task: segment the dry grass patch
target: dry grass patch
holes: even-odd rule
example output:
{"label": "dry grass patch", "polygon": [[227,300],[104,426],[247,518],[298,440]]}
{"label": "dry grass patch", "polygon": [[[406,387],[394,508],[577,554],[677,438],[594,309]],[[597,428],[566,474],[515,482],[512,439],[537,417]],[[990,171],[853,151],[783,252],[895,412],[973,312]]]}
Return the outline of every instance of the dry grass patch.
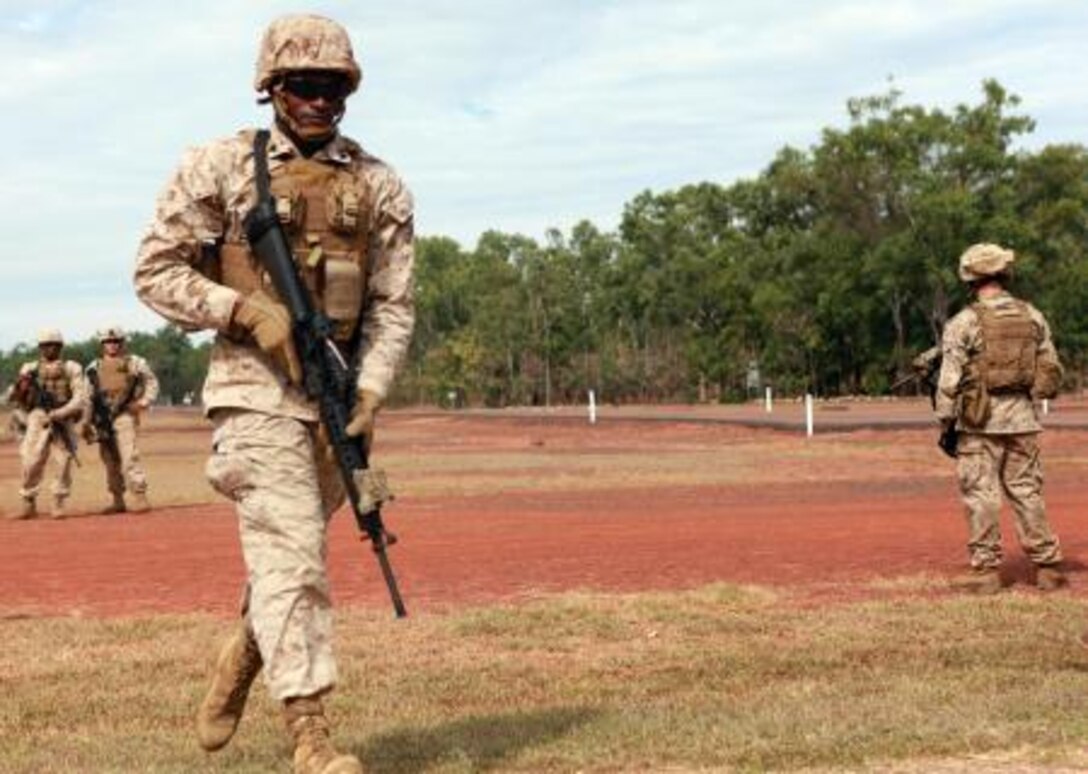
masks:
{"label": "dry grass patch", "polygon": [[[894,600],[806,610],[766,589],[717,585],[692,592],[614,596],[573,594],[521,604],[456,610],[393,622],[383,613],[349,610],[337,618],[343,687],[331,701],[339,741],[375,772],[817,770],[946,770],[984,760],[997,771],[1078,765],[1088,733],[1088,658],[1074,642],[1084,616],[1072,598],[1011,593],[989,599]],[[235,744],[213,757],[200,752],[191,736],[190,715],[202,691],[213,643],[223,636],[229,624],[196,616],[113,621],[66,619],[5,621],[0,676],[8,694],[0,709],[7,771],[286,771],[286,747],[273,704],[259,687]]]}
{"label": "dry grass patch", "polygon": [[891,577],[878,577],[871,580],[865,585],[874,591],[922,593],[923,592],[936,592],[949,589],[949,577],[931,573],[924,572],[910,575]]}

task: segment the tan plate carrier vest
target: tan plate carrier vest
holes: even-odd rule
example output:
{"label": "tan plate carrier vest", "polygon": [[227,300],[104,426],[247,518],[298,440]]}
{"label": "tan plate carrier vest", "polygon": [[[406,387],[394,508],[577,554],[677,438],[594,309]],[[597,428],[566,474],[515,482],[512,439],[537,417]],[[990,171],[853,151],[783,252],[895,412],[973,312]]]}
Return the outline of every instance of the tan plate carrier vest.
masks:
{"label": "tan plate carrier vest", "polygon": [[[50,362],[40,361],[36,367],[38,382],[41,390],[52,395],[55,407],[59,407],[68,403],[73,395],[71,383],[64,362],[58,359]],[[42,406],[40,396],[32,394],[28,396],[31,405],[24,407],[29,410]]]}
{"label": "tan plate carrier vest", "polygon": [[[369,242],[368,201],[367,192],[355,173],[344,167],[296,157],[272,170],[270,189],[283,230],[303,282],[316,309],[321,310],[333,323],[333,338],[340,343],[348,343],[356,332],[365,296],[367,250]],[[248,243],[239,234],[222,244],[218,266],[203,270],[212,279],[247,295],[260,288],[274,299],[278,297],[269,277],[253,254]]]}
{"label": "tan plate carrier vest", "polygon": [[1030,314],[1026,303],[1013,299],[1012,303],[995,308],[979,303],[972,305],[978,315],[982,330],[982,350],[978,356],[987,390],[990,394],[1030,393],[1036,377],[1036,360],[1040,337],[1040,333]]}
{"label": "tan plate carrier vest", "polygon": [[97,367],[99,386],[111,407],[115,407],[128,392],[136,378],[132,368],[131,358],[127,356],[120,357],[103,357],[98,360]]}

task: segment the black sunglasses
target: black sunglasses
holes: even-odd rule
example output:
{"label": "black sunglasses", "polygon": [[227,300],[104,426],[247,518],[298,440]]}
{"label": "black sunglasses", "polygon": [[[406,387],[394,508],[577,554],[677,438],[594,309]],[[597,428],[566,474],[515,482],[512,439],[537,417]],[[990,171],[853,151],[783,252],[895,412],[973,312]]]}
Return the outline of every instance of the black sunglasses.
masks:
{"label": "black sunglasses", "polygon": [[348,95],[349,89],[347,79],[339,76],[289,75],[284,78],[283,88],[297,98],[308,101],[323,99],[330,102],[344,99]]}

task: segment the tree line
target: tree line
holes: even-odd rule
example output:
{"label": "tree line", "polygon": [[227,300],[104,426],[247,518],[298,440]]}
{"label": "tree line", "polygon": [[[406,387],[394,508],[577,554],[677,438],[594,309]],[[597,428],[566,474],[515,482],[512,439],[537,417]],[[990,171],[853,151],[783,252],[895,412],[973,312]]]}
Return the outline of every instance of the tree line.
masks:
{"label": "tree line", "polygon": [[[979,101],[947,111],[904,103],[898,91],[847,101],[847,126],[824,129],[818,143],[806,150],[784,146],[756,177],[725,184],[704,181],[661,193],[643,191],[625,205],[618,230],[609,233],[584,220],[566,233],[553,229],[541,240],[489,230],[471,250],[444,236],[417,239],[417,325],[407,363],[391,399],[400,404],[543,405],[583,401],[589,388],[602,400],[616,403],[740,399],[765,383],[781,394],[882,394],[908,367],[912,354],[937,342],[945,322],[968,298],[956,274],[958,254],[975,241],[996,241],[1017,251],[1014,288],[1048,315],[1073,388],[1080,388],[1088,345],[1088,321],[1080,310],[1088,288],[1086,213],[1088,209],[1088,153],[1079,143],[1049,145],[1037,151],[1016,150],[1016,141],[1034,130],[1034,120],[1019,111],[1020,99],[992,80],[983,82]],[[199,384],[208,345],[193,346],[183,335],[166,327],[153,335],[133,335],[129,347],[150,359],[172,400]],[[0,378],[9,376],[11,353],[0,359]]]}
{"label": "tree line", "polygon": [[897,91],[848,101],[848,126],[825,129],[814,148],[782,148],[758,176],[726,185],[705,181],[662,193],[643,192],[626,204],[617,233],[604,233],[586,221],[565,234],[552,230],[542,244],[518,235],[487,232],[471,252],[444,238],[421,239],[418,250],[418,321],[408,373],[401,379],[401,397],[414,402],[441,401],[454,392],[471,402],[491,405],[559,403],[584,399],[589,387],[608,402],[742,399],[754,384],[771,384],[781,394],[882,394],[907,368],[913,354],[938,342],[944,323],[968,298],[957,276],[957,258],[968,245],[982,241],[1000,242],[1018,252],[1014,287],[1048,314],[1072,381],[1079,389],[1088,343],[1088,320],[1081,312],[1088,285],[1086,218],[1088,210],[1088,155],[1082,145],[1050,145],[1034,153],[1015,149],[1015,141],[1034,130],[1034,120],[1018,112],[1019,99],[995,81],[985,81],[979,102],[946,111],[905,104]]}

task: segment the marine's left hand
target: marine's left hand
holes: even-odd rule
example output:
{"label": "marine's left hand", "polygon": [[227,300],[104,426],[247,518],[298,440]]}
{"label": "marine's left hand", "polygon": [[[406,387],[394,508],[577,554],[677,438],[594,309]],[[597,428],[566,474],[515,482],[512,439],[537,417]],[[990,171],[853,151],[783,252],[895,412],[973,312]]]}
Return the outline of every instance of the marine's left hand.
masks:
{"label": "marine's left hand", "polygon": [[351,418],[346,428],[347,435],[354,437],[360,436],[365,439],[365,443],[369,447],[373,440],[374,422],[381,400],[377,394],[369,390],[359,390]]}

